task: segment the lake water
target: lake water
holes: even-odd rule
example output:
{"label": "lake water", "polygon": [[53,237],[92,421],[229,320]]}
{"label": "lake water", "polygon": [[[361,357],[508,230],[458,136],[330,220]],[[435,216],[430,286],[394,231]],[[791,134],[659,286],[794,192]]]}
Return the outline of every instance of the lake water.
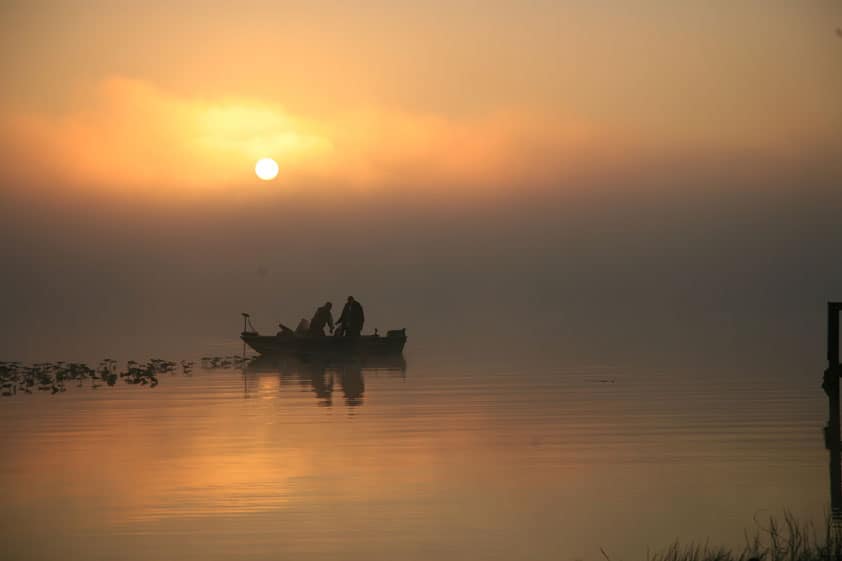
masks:
{"label": "lake water", "polygon": [[728,363],[625,364],[568,358],[548,347],[539,352],[467,351],[413,341],[411,333],[403,363],[323,365],[290,361],[248,369],[205,369],[161,375],[159,386],[69,387],[65,393],[34,392],[1,399],[0,538],[3,559],[154,560],[212,559],[481,560],[602,559],[601,547],[612,558],[641,559],[677,539],[740,547],[745,531],[788,509],[801,519],[821,524],[829,507],[828,458],[822,434],[827,415],[820,370],[789,371],[773,363],[747,367]]}

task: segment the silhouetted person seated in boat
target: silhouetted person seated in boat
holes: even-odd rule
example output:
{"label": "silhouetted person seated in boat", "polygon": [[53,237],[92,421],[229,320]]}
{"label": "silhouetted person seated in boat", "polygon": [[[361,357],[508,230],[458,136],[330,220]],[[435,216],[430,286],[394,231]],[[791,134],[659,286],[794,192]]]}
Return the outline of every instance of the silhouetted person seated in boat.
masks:
{"label": "silhouetted person seated in boat", "polygon": [[331,312],[332,304],[331,302],[327,302],[324,306],[319,307],[311,320],[310,319],[309,334],[317,336],[325,336],[324,328],[326,324],[332,333],[334,329],[334,324]]}
{"label": "silhouetted person seated in boat", "polygon": [[355,337],[359,336],[362,330],[364,322],[364,313],[361,304],[355,300],[353,296],[349,296],[340,317],[337,321],[337,325],[343,325],[339,332],[340,335]]}

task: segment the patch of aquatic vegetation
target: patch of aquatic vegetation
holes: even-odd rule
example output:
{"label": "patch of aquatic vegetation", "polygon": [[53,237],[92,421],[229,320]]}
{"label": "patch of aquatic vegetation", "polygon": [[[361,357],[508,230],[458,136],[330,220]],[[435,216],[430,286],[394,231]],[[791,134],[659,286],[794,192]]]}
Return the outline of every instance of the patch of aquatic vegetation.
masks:
{"label": "patch of aquatic vegetation", "polygon": [[[26,364],[16,361],[8,362],[0,361],[0,395],[8,397],[22,393],[32,393],[36,391],[45,391],[54,394],[66,391],[68,384],[75,384],[78,388],[87,385],[93,389],[103,386],[114,386],[119,380],[127,384],[154,387],[159,384],[159,376],[181,374],[190,376],[195,365],[194,361],[182,360],[177,362],[154,358],[144,362],[139,362],[131,360],[122,365],[115,360],[110,358],[101,360],[95,367],[84,363],[63,361]],[[242,367],[249,360],[240,356],[223,356],[221,357],[202,357],[201,362],[203,369],[220,369]]]}
{"label": "patch of aquatic vegetation", "polygon": [[[829,519],[821,530],[817,531],[813,524],[798,521],[792,514],[787,512],[781,522],[773,517],[765,524],[758,523],[758,528],[752,535],[747,531],[745,537],[746,543],[742,550],[735,550],[703,544],[683,544],[676,542],[663,550],[647,556],[648,561],[817,561],[842,560],[842,527],[839,522]],[[609,561],[613,560],[603,549],[603,555]]]}
{"label": "patch of aquatic vegetation", "polygon": [[238,355],[231,355],[229,356],[207,356],[201,358],[201,364],[204,369],[223,369],[243,367],[256,358],[250,358]]}

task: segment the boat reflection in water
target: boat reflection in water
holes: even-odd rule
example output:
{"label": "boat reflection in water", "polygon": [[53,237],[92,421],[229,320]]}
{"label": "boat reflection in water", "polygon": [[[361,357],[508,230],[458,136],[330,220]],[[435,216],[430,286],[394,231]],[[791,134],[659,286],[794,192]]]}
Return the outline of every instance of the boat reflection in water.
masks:
{"label": "boat reflection in water", "polygon": [[340,357],[305,356],[292,354],[288,355],[260,356],[253,359],[243,369],[245,394],[249,396],[249,382],[267,375],[277,375],[282,385],[294,382],[311,387],[320,406],[333,406],[334,391],[337,385],[343,396],[345,405],[353,407],[363,404],[365,388],[364,375],[386,375],[404,378],[406,374],[406,361],[402,355],[362,356]]}

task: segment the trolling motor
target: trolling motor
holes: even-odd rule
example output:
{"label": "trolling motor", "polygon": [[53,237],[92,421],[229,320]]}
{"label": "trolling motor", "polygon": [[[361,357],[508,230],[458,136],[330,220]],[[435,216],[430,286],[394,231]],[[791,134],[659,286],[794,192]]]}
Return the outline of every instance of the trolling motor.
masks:
{"label": "trolling motor", "polygon": [[252,324],[250,320],[250,314],[246,313],[242,313],[244,323],[243,328],[242,334],[251,334],[255,335],[258,333]]}

